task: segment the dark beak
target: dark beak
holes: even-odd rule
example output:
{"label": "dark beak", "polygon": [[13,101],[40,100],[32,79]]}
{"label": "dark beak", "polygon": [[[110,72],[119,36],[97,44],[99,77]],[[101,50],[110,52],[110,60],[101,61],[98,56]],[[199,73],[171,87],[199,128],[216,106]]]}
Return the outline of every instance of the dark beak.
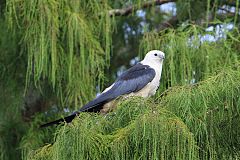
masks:
{"label": "dark beak", "polygon": [[161,55],[160,54],[160,59],[164,60],[165,58],[165,56]]}

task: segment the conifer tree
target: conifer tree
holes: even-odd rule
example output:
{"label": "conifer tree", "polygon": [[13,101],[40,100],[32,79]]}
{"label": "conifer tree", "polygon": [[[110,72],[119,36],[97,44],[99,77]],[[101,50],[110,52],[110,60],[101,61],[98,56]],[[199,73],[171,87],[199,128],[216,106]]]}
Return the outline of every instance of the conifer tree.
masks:
{"label": "conifer tree", "polygon": [[[132,0],[99,0],[0,0],[0,147],[0,159],[109,159],[240,159],[240,89],[239,50],[240,46],[239,27],[239,0]],[[116,110],[105,116],[94,114],[84,113],[74,120],[72,124],[42,129],[37,128],[40,124],[71,113],[93,98],[118,76],[116,73],[120,73],[141,58],[150,49],[159,49],[166,53],[160,88],[154,97],[146,99],[136,97],[120,101]]]}

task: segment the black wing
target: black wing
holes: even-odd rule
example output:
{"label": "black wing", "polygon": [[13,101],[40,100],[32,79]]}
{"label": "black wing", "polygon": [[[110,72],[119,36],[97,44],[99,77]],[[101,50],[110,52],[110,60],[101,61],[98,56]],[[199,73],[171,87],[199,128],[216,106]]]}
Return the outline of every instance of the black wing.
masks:
{"label": "black wing", "polygon": [[58,124],[64,121],[69,122],[71,122],[75,117],[77,115],[81,112],[94,112],[99,111],[104,104],[122,95],[128,94],[134,92],[136,92],[140,90],[150,82],[152,81],[155,76],[155,71],[147,65],[143,65],[139,63],[137,64],[126,71],[117,79],[111,89],[110,89],[106,92],[103,93],[96,98],[85,105],[77,112],[67,117],[42,125],[41,127],[44,127],[49,126],[54,124]]}

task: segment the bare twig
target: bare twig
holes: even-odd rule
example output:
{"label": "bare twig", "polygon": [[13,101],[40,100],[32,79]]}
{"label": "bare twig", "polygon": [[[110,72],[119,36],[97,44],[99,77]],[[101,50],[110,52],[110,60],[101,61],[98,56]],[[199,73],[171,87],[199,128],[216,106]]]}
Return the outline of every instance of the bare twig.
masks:
{"label": "bare twig", "polygon": [[159,31],[163,30],[167,28],[175,28],[177,25],[179,21],[177,17],[178,16],[172,16],[170,19],[159,24],[156,30],[157,31]]}
{"label": "bare twig", "polygon": [[[226,5],[236,7],[237,5],[236,1],[227,0],[223,0],[221,3],[224,5]],[[239,6],[238,5],[238,7],[239,7]]]}
{"label": "bare twig", "polygon": [[139,9],[139,6],[137,5],[133,5],[126,8],[120,9],[114,9],[109,11],[109,15],[112,16],[126,16],[140,9],[143,9],[154,6],[159,5],[160,5],[171,2],[176,2],[176,0],[156,0],[154,1],[150,1],[143,3],[140,7]]}

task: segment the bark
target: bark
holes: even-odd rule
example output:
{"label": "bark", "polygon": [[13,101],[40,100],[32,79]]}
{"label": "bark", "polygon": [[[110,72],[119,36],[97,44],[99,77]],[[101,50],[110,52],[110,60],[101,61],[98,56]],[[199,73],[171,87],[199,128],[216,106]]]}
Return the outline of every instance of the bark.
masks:
{"label": "bark", "polygon": [[139,9],[139,6],[137,5],[133,5],[126,8],[120,9],[113,9],[109,11],[109,15],[112,17],[113,16],[126,16],[140,9],[150,8],[149,7],[160,5],[171,2],[176,2],[176,0],[156,0],[154,1],[150,1],[143,3],[140,7]]}

